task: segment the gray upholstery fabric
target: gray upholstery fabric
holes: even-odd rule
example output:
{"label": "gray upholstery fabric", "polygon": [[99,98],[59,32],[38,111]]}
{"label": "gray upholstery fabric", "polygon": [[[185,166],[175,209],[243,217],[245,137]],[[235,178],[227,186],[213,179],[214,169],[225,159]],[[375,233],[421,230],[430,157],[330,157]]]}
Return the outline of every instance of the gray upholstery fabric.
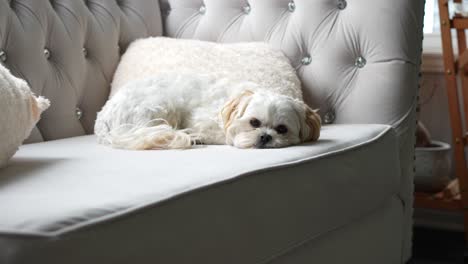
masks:
{"label": "gray upholstery fabric", "polygon": [[[33,91],[50,99],[52,104],[50,108],[43,116],[29,142],[62,138],[93,133],[93,129],[97,111],[99,111],[107,99],[113,74],[119,60],[120,55],[131,41],[139,37],[160,35],[162,31],[158,1],[145,1],[53,0],[0,0],[0,52],[4,52],[5,60],[0,62],[10,69],[12,73],[28,81]],[[77,116],[77,107],[83,112],[80,120]]]}
{"label": "gray upholstery fabric", "polygon": [[[290,12],[288,7],[292,0],[224,0],[162,0],[165,35],[178,38],[192,38],[218,42],[265,41],[282,50],[290,59],[302,81],[306,100],[312,107],[320,108],[322,115],[334,111],[335,123],[373,123],[396,124],[409,113],[415,100],[420,58],[422,23],[422,1],[395,0],[397,1],[376,0],[371,3],[367,0],[342,1],[338,0],[294,0],[295,10]],[[361,67],[356,64],[359,57],[365,58],[366,63]],[[311,56],[311,64],[303,65],[302,59]],[[244,12],[248,5],[250,12]],[[204,12],[199,11],[203,7]]]}
{"label": "gray upholstery fabric", "polygon": [[[210,225],[217,216],[212,214],[201,215],[206,211],[198,211],[196,223],[182,223],[177,221],[168,228],[157,226],[149,230],[144,227],[154,226],[154,221],[149,217],[142,218],[138,215],[119,221],[109,221],[106,226],[97,231],[88,229],[57,239],[30,239],[27,247],[23,251],[19,252],[12,248],[13,242],[20,243],[20,238],[11,237],[7,242],[0,239],[0,244],[3,249],[10,249],[10,258],[1,264],[81,264],[85,263],[114,264],[149,264],[162,263],[195,264],[306,264],[314,263],[325,264],[385,264],[406,263],[400,260],[401,254],[401,245],[402,205],[398,198],[392,197],[388,201],[372,212],[333,230],[319,234],[294,244],[287,245],[275,252],[269,252],[264,256],[254,251],[260,238],[264,240],[260,247],[271,246],[268,235],[279,236],[277,233],[263,235],[256,232],[250,234],[242,233],[240,237],[236,229],[230,228],[219,230],[226,226]],[[209,244],[200,244],[208,237],[203,233],[208,231],[211,239],[215,231],[219,231],[219,236]],[[184,232],[188,226],[200,229],[196,236],[187,237],[190,233]],[[224,213],[230,214],[238,212],[220,205],[217,214]],[[191,208],[168,208],[165,212],[183,209],[189,213]],[[235,262],[240,259],[246,259],[255,254],[255,260]],[[225,240],[237,245],[232,248],[226,248]],[[290,230],[294,225],[293,221],[290,227],[281,226],[279,230]],[[248,257],[244,255],[243,248],[250,249]],[[182,212],[178,216],[192,218]],[[164,222],[169,223],[172,219],[163,218]],[[193,243],[194,247],[187,247],[187,243]],[[177,239],[174,235],[183,235]]]}
{"label": "gray upholstery fabric", "polygon": [[370,214],[335,230],[315,237],[307,241],[298,244],[272,259],[268,264],[308,264],[312,263],[335,264],[351,263],[360,264],[366,263],[381,264],[386,264],[405,263],[399,242],[403,239],[401,232],[401,226],[404,220],[401,201],[392,197],[382,206]]}
{"label": "gray upholstery fabric", "polygon": [[[96,144],[94,136],[77,137],[23,146],[14,158],[12,164],[4,170],[0,179],[0,212],[8,212],[0,220],[0,263],[49,263],[257,263],[295,245],[349,224],[380,208],[392,197],[399,200],[399,204],[387,217],[398,223],[402,214],[401,201],[398,197],[399,179],[397,136],[389,126],[377,125],[332,125],[324,128],[322,140],[315,144],[306,144],[283,149],[264,149],[242,150],[226,146],[211,146],[185,151],[127,151],[113,149]],[[390,242],[379,248],[401,247],[401,240],[388,238]],[[392,257],[399,258],[401,251]],[[126,247],[130,240],[134,245]],[[399,223],[394,229],[401,230]]]}

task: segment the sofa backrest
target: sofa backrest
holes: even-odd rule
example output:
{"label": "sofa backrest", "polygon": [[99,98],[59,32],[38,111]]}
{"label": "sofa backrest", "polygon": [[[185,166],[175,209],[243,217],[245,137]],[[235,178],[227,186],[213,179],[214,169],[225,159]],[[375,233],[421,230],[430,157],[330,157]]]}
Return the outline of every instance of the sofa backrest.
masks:
{"label": "sofa backrest", "polygon": [[423,1],[391,0],[248,0],[161,0],[165,35],[177,38],[191,38],[218,42],[265,41],[282,50],[290,59],[302,81],[306,101],[314,107],[319,109],[325,121],[337,123],[377,123],[394,124],[400,121],[411,109],[416,97],[417,75],[419,71],[422,30],[422,10]]}
{"label": "sofa backrest", "polygon": [[26,80],[36,94],[45,96],[51,100],[52,105],[43,115],[42,119],[27,142],[35,142],[89,134],[93,133],[93,129],[97,110],[98,112],[108,98],[110,83],[121,53],[133,39],[154,35],[160,35],[162,31],[161,20],[158,1],[88,0],[0,0],[0,62],[11,70],[13,74]]}

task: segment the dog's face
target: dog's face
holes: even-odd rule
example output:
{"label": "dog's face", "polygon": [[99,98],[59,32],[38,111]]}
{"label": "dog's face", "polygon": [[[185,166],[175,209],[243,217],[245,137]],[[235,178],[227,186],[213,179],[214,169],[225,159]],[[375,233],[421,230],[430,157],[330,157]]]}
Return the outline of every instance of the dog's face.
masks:
{"label": "dog's face", "polygon": [[226,137],[226,143],[239,148],[276,148],[288,146],[304,142],[317,140],[320,134],[321,121],[319,115],[302,102],[290,97],[267,92],[257,92],[245,91],[237,97],[228,102],[224,107],[221,114],[223,119]]}

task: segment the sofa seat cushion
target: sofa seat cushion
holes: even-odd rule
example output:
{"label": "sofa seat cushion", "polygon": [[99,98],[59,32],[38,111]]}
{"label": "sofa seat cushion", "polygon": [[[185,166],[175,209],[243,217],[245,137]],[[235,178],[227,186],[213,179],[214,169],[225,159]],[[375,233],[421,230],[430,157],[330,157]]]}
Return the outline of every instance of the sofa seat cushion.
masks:
{"label": "sofa seat cushion", "polygon": [[[219,251],[209,257],[232,255],[233,260],[241,261],[248,256],[260,258],[334,229],[373,211],[398,193],[400,179],[397,138],[392,128],[385,125],[327,125],[323,129],[319,142],[280,149],[258,149],[242,150],[227,146],[200,146],[190,150],[132,151],[114,149],[96,144],[96,136],[84,136],[22,146],[9,166],[0,171],[0,241],[14,248],[9,250],[18,254],[23,246],[29,251],[42,237],[50,246],[64,238],[69,243],[75,235],[85,242],[88,235],[105,230],[105,234],[117,234],[132,230],[127,236],[138,235],[137,240],[145,241],[138,251],[150,247],[160,254],[171,254],[166,249],[176,245],[184,247],[184,254],[173,254],[173,259],[199,256],[198,252],[204,248],[217,247]],[[102,234],[85,243],[96,243],[107,236]],[[104,243],[119,243],[113,238]],[[45,246],[41,246],[37,252],[45,252]],[[126,245],[122,252],[133,247]],[[229,253],[229,249],[234,247],[236,252]],[[109,233],[109,228],[120,226]]]}

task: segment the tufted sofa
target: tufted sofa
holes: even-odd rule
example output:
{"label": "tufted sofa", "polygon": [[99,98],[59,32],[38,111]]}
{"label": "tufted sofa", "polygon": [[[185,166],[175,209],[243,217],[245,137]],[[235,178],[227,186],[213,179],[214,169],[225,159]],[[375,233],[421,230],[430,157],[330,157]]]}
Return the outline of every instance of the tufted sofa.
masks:
{"label": "tufted sofa", "polygon": [[[0,62],[29,83],[35,93],[49,98],[53,104],[8,166],[0,171],[0,263],[258,263],[403,263],[409,259],[411,250],[413,153],[416,99],[421,51],[423,0],[159,0],[0,0]],[[92,131],[96,115],[108,97],[110,84],[120,56],[133,39],[160,35],[220,42],[265,41],[287,54],[301,79],[306,102],[319,109],[325,124],[319,143],[269,150],[239,150],[226,146],[208,146],[186,151],[121,151],[97,145]]]}

